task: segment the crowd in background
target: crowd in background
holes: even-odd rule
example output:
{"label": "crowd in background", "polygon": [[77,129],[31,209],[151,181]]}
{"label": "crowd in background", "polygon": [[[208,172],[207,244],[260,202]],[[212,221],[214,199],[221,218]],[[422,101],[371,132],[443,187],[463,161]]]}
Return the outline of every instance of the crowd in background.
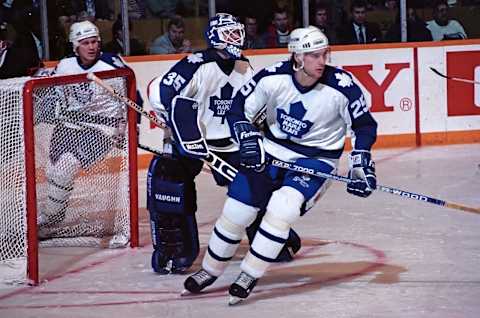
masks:
{"label": "crowd in background", "polygon": [[[128,0],[130,47],[129,55],[164,54],[193,52],[206,46],[198,23],[208,19],[208,0]],[[401,41],[399,0],[353,0],[347,1],[309,0],[309,22],[324,31],[332,45],[395,42]],[[72,53],[68,40],[68,26],[74,22],[89,20],[101,26],[103,50],[125,54],[119,1],[95,0],[74,1],[70,0],[47,1],[49,50],[49,60],[57,60]],[[0,77],[5,78],[12,77],[23,70],[13,70],[15,63],[29,69],[46,58],[41,41],[40,0],[3,0],[0,6]],[[244,24],[246,34],[245,49],[254,49],[286,47],[291,30],[303,24],[302,1],[297,0],[232,1],[216,0],[216,12],[229,12],[239,17]],[[478,28],[473,27],[469,16],[480,16],[480,0],[409,0],[407,11],[407,41],[433,41],[479,37]],[[148,23],[148,27],[137,30],[133,27]]]}

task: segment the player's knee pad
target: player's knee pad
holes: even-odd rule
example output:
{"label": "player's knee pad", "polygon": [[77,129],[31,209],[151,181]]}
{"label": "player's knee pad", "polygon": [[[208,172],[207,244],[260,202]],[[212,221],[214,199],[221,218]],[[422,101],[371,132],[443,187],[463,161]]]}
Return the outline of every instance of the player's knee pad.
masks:
{"label": "player's knee pad", "polygon": [[271,197],[267,206],[267,211],[264,220],[280,230],[287,230],[300,216],[300,209],[304,201],[303,194],[291,187],[285,186],[274,192]]}
{"label": "player's knee pad", "polygon": [[[301,240],[299,236],[293,228],[290,228],[288,237],[286,242],[284,246],[275,260],[275,262],[288,262],[293,260],[294,256],[301,248]],[[246,230],[250,245],[252,245],[255,235],[259,228],[266,211],[264,209],[263,211],[259,211],[255,220]]]}
{"label": "player's knee pad", "polygon": [[258,209],[240,202],[232,198],[227,198],[222,214],[216,223],[212,234],[209,243],[208,253],[214,258],[220,261],[228,261],[234,254],[245,232],[245,228],[254,220]]}
{"label": "player's knee pad", "polygon": [[159,273],[182,272],[191,266],[199,253],[199,244],[197,224],[195,219],[196,203],[196,192],[193,178],[175,159],[164,157],[155,157],[150,164],[147,181],[147,208],[150,214],[151,231],[154,250],[152,257],[152,268]]}
{"label": "player's knee pad", "polygon": [[63,153],[56,162],[48,164],[46,173],[48,185],[47,198],[46,206],[44,211],[40,211],[48,218],[47,223],[57,223],[63,221],[65,215],[65,211],[68,205],[68,200],[73,189],[74,179],[81,166],[80,162],[72,153]]}
{"label": "player's knee pad", "polygon": [[263,219],[251,245],[250,252],[249,261],[247,261],[245,266],[249,266],[251,270],[259,273],[265,270],[266,263],[276,262],[279,255],[286,244],[289,237],[290,227],[300,216],[300,208],[304,201],[303,196],[300,192],[290,187],[283,187],[273,193],[271,198],[267,206],[267,211]]}

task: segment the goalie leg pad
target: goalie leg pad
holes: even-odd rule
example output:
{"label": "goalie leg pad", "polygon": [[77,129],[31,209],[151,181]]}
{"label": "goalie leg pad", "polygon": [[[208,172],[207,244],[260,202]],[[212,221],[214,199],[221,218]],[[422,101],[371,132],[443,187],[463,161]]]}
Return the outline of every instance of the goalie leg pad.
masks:
{"label": "goalie leg pad", "polygon": [[46,206],[44,211],[41,211],[40,224],[45,223],[51,224],[60,222],[64,220],[69,198],[73,189],[74,178],[80,169],[81,165],[80,161],[71,153],[63,153],[55,163],[49,162],[46,173],[48,185]]}
{"label": "goalie leg pad", "polygon": [[240,202],[232,198],[227,198],[222,214],[216,223],[209,242],[208,248],[203,261],[202,266],[205,270],[214,276],[220,276],[224,271],[229,262],[234,255],[245,233],[245,228],[255,219],[258,209]]}
{"label": "goalie leg pad", "polygon": [[183,272],[191,266],[199,253],[199,245],[198,232],[195,214],[197,208],[196,203],[196,193],[194,181],[195,174],[191,174],[189,170],[184,169],[182,161],[166,157],[155,157],[150,164],[147,180],[147,208],[150,214],[151,231],[154,250],[152,257],[152,267],[155,272],[162,274],[167,274],[173,272]]}

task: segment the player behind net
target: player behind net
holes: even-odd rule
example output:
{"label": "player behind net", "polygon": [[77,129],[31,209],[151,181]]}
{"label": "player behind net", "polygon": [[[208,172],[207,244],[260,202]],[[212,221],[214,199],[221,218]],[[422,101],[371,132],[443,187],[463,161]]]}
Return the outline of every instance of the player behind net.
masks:
{"label": "player behind net", "polygon": [[[247,227],[256,217],[262,202],[268,201],[267,210],[249,250],[240,265],[241,273],[229,289],[230,299],[228,304],[234,304],[248,297],[257,282],[265,273],[284,246],[291,226],[312,207],[329,185],[326,179],[283,169],[269,164],[269,158],[275,158],[327,173],[335,172],[342,153],[348,128],[353,130],[354,148],[350,155],[350,166],[349,177],[355,180],[347,185],[347,192],[366,198],[376,187],[375,169],[370,150],[376,139],[377,124],[371,115],[362,92],[349,73],[326,64],[330,51],[327,37],[317,27],[297,28],[291,33],[288,48],[292,54],[290,60],[278,63],[259,72],[236,95],[231,109],[227,116],[230,127],[240,145],[241,165],[251,169],[241,170],[230,186],[222,214],[216,223],[200,270],[184,281],[185,293],[197,293],[213,283],[223,272],[234,255]],[[251,122],[253,114],[266,104],[267,112],[264,138]]]}
{"label": "player behind net", "polygon": [[[166,141],[172,144],[172,153],[154,157],[150,164],[147,185],[147,207],[150,214],[152,238],[153,242],[152,265],[154,271],[161,274],[178,273],[186,271],[193,263],[199,252],[198,232],[195,214],[197,208],[196,189],[194,179],[200,172],[205,158],[212,152],[235,167],[239,166],[240,156],[237,144],[232,141],[232,135],[225,117],[232,104],[233,97],[245,83],[251,79],[253,73],[248,61],[242,54],[242,48],[245,35],[243,25],[231,14],[219,13],[210,19],[205,34],[209,48],[189,55],[178,62],[163,76],[157,77],[148,85],[149,99],[156,113],[163,117],[171,128],[172,138]],[[300,239],[292,230],[288,245],[279,257],[279,261],[290,261],[294,253],[300,249]],[[212,170],[216,183],[221,186],[227,185],[230,181]],[[251,228],[251,240],[259,223]]]}
{"label": "player behind net", "polygon": [[[55,124],[52,135],[46,174],[48,183],[48,196],[45,208],[39,213],[39,226],[58,224],[64,220],[65,214],[74,185],[75,178],[81,169],[88,169],[101,160],[115,147],[122,148],[125,142],[126,124],[126,106],[110,97],[104,92],[98,89],[93,82],[77,84],[57,86],[53,96],[49,96],[44,100],[51,103],[51,111],[48,115],[42,114],[37,114],[37,123],[44,122]],[[68,75],[111,70],[127,67],[119,55],[101,52],[101,41],[98,28],[88,20],[71,24],[69,35],[69,40],[72,44],[75,55],[62,59],[53,71],[53,75]]]}

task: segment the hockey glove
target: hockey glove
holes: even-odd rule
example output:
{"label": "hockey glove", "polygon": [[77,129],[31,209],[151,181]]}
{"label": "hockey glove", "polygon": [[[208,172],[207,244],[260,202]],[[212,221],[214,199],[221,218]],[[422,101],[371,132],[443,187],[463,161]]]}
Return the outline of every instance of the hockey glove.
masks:
{"label": "hockey glove", "polygon": [[250,123],[245,121],[240,122],[236,122],[234,125],[234,130],[238,141],[240,146],[240,165],[245,167],[249,169],[262,170],[265,163],[265,154],[263,146],[262,135],[258,129]]}
{"label": "hockey glove", "polygon": [[369,151],[358,151],[354,150],[350,155],[349,160],[349,165],[350,169],[348,175],[348,177],[353,181],[347,184],[347,192],[361,197],[368,197],[376,187],[375,162],[371,159],[371,155]]}

